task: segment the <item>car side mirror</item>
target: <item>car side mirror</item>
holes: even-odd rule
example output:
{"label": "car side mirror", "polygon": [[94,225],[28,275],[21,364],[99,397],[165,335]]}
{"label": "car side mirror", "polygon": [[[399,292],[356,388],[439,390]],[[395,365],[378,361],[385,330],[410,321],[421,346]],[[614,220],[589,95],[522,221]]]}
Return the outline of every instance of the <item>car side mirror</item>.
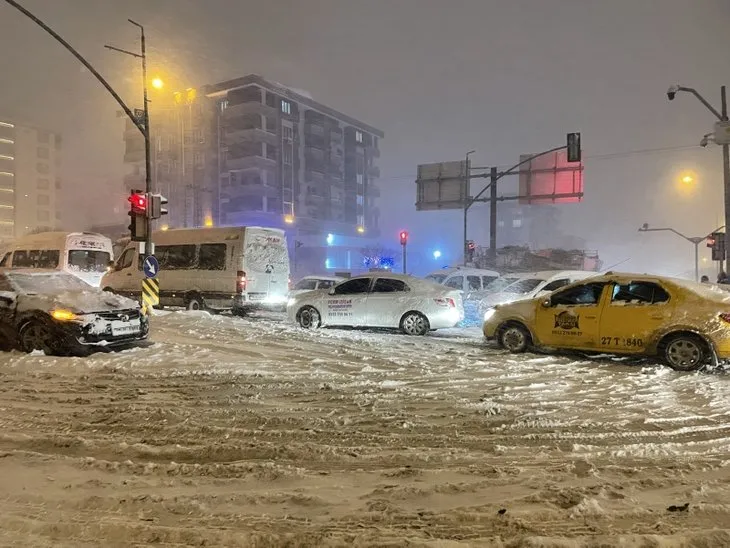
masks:
{"label": "car side mirror", "polygon": [[14,294],[10,292],[0,291],[0,302],[10,305],[14,302]]}
{"label": "car side mirror", "polygon": [[551,299],[549,298],[542,300],[542,303],[541,303],[544,308],[548,308],[551,307]]}
{"label": "car side mirror", "polygon": [[336,289],[333,288],[329,289],[328,293],[329,295],[333,295],[335,294],[335,290]]}

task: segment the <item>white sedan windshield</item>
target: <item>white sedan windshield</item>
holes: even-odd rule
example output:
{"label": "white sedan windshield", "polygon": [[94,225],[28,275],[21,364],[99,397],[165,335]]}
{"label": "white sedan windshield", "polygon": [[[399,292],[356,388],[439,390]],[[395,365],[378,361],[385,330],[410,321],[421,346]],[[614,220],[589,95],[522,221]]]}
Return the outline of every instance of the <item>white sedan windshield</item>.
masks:
{"label": "white sedan windshield", "polygon": [[521,294],[526,294],[532,291],[540,284],[545,281],[541,279],[524,279],[518,281],[511,285],[502,290],[506,293]]}

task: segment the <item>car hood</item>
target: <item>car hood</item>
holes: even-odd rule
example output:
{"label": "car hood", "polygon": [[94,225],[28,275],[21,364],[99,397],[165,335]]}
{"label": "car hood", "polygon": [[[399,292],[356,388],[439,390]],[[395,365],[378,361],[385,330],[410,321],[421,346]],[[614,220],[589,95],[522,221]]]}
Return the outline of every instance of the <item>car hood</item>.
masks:
{"label": "car hood", "polygon": [[35,308],[46,309],[62,308],[70,310],[78,314],[88,314],[92,313],[134,309],[140,308],[136,301],[111,293],[91,290],[92,291],[66,291],[55,295],[47,294],[31,294],[20,296],[18,303],[19,309],[31,309]]}

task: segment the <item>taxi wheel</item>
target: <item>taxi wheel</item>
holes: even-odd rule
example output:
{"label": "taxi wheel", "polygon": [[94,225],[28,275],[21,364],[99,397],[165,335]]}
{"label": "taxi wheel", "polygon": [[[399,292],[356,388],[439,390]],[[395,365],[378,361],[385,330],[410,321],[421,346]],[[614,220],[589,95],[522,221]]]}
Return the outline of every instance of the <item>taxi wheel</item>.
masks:
{"label": "taxi wheel", "polygon": [[699,369],[704,365],[707,355],[707,348],[705,343],[699,337],[689,334],[681,334],[670,338],[663,345],[663,351],[664,359],[671,368],[677,371],[694,371]]}
{"label": "taxi wheel", "polygon": [[422,336],[430,331],[430,325],[428,319],[423,315],[417,312],[409,312],[402,318],[400,327],[404,334],[415,336]]}
{"label": "taxi wheel", "polygon": [[499,328],[498,343],[499,345],[511,353],[522,353],[526,351],[530,344],[531,338],[529,333],[525,327],[519,324],[509,324]]}
{"label": "taxi wheel", "polygon": [[320,314],[313,306],[305,306],[298,312],[297,317],[299,325],[305,329],[315,329],[321,326],[321,319]]}

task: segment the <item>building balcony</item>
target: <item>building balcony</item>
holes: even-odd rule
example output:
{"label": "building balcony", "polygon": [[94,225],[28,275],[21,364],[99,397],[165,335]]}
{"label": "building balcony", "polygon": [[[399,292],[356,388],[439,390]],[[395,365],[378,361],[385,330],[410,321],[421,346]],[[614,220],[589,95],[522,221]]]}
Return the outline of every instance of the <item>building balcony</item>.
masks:
{"label": "building balcony", "polygon": [[258,102],[246,102],[227,106],[222,116],[225,121],[225,119],[254,113],[258,114],[262,114],[266,116],[276,116],[278,112],[277,108],[269,106],[264,103]]}
{"label": "building balcony", "polygon": [[371,157],[376,158],[380,158],[380,151],[377,147],[371,146],[367,147],[367,151]]}
{"label": "building balcony", "polygon": [[324,136],[312,133],[305,133],[305,138],[304,143],[306,148],[314,148],[323,150],[329,147],[327,141]]}
{"label": "building balcony", "polygon": [[259,142],[264,142],[275,145],[278,144],[278,139],[277,135],[260,128],[239,129],[235,127],[227,127],[224,136],[226,144],[235,143],[246,141]]}
{"label": "building balcony", "polygon": [[244,156],[246,157],[230,158],[225,159],[225,165],[227,170],[235,170],[258,169],[262,170],[275,168],[277,164],[276,159],[269,159],[259,156]]}

